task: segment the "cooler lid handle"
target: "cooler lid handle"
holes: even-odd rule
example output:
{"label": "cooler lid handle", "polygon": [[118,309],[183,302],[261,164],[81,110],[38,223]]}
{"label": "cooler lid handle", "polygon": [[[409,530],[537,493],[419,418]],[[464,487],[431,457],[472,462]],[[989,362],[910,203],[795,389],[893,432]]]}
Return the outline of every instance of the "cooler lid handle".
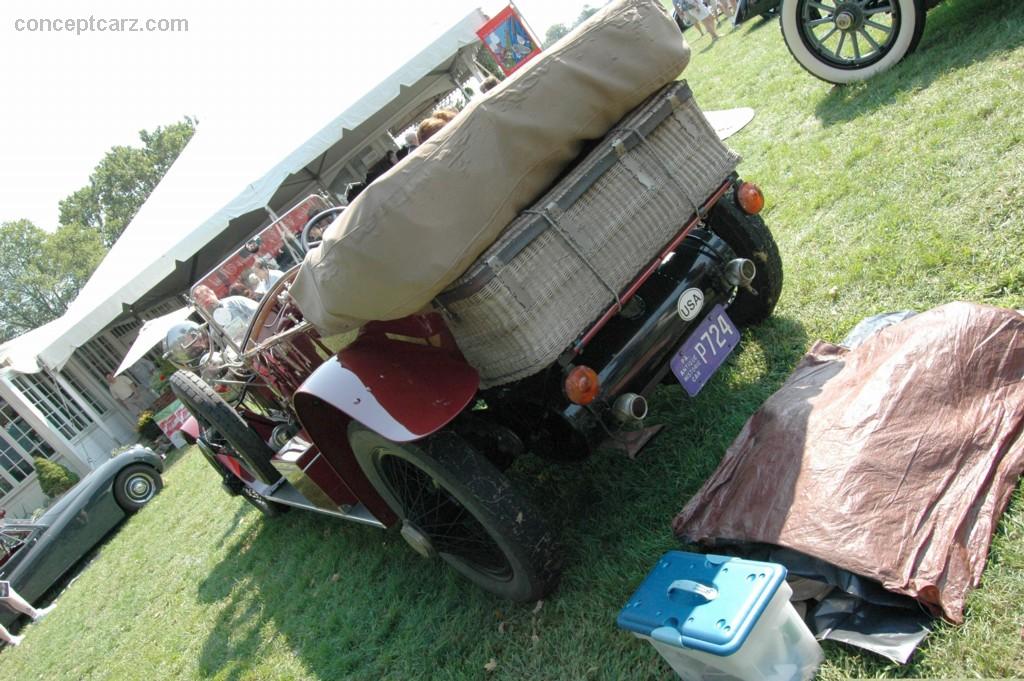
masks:
{"label": "cooler lid handle", "polygon": [[672,582],[668,587],[667,592],[669,597],[675,590],[684,591],[698,596],[709,602],[717,598],[719,594],[718,590],[714,587],[691,580],[681,579]]}

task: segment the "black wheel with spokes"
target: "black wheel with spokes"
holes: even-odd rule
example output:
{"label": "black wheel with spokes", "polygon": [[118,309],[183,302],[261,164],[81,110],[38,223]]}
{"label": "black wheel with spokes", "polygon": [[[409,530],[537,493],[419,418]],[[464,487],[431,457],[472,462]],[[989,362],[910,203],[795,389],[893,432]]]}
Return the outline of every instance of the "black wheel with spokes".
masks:
{"label": "black wheel with spokes", "polygon": [[922,35],[925,22],[924,3],[920,0],[783,0],[781,8],[781,30],[789,51],[799,64],[813,75],[828,82],[840,84],[866,79],[891,67],[915,49]]}
{"label": "black wheel with spokes", "polygon": [[213,430],[235,454],[245,462],[247,469],[266,484],[272,484],[281,478],[280,474],[271,462],[274,453],[258,434],[250,428],[238,413],[200,377],[190,372],[179,370],[172,375],[169,381],[174,394],[196,418],[205,430]]}
{"label": "black wheel with spokes", "polygon": [[416,551],[427,557],[439,556],[460,573],[484,589],[510,600],[529,601],[541,598],[555,586],[560,572],[560,555],[556,542],[533,506],[513,489],[511,482],[484,457],[454,432],[443,431],[416,443],[394,443],[354,421],[349,428],[349,439],[357,459],[377,490],[401,519],[401,535]]}

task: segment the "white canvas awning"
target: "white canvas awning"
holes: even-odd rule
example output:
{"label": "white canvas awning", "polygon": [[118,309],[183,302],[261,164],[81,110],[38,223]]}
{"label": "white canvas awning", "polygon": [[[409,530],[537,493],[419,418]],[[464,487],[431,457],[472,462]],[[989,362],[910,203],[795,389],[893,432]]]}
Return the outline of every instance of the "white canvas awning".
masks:
{"label": "white canvas awning", "polygon": [[405,117],[413,107],[438,94],[438,83],[445,79],[461,49],[478,44],[475,31],[487,21],[480,9],[472,11],[327,124],[313,131],[292,129],[285,122],[250,119],[225,122],[201,123],[192,139],[62,318],[0,346],[0,364],[28,374],[46,366],[58,370],[68,361],[75,348],[87,342],[128,309],[137,307],[159,285],[165,296],[182,290],[214,266],[226,251],[240,243],[267,218],[266,207],[280,209],[308,190],[324,169],[338,165],[347,155],[359,150],[363,142]]}
{"label": "white canvas awning", "polygon": [[115,377],[136,363],[157,344],[164,340],[167,334],[173,327],[187,319],[194,312],[190,305],[159,317],[145,322],[139,331],[135,340],[120,364],[114,373]]}

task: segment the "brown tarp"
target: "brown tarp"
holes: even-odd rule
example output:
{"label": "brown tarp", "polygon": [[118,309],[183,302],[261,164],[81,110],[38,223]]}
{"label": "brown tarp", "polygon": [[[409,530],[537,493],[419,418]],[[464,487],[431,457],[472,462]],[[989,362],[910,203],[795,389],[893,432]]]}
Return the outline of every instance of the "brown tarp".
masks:
{"label": "brown tarp", "polygon": [[360,326],[364,321],[393,319],[417,312],[467,268],[514,218],[544,192],[578,154],[584,141],[602,137],[619,119],[684,70],[690,52],[673,20],[656,0],[616,0],[489,93],[471,103],[453,121],[387,173],[372,183],[325,233],[323,244],[306,257],[291,291],[305,317],[325,333],[336,333]]}
{"label": "brown tarp", "polygon": [[794,549],[880,582],[886,589],[918,599],[935,614],[961,623],[965,596],[980,580],[993,533],[1024,468],[1024,316],[1015,311],[954,302],[884,329],[853,350],[817,341],[784,385],[750,419],[726,453],[721,465],[672,523],[678,537],[707,544],[719,540],[767,543]]}

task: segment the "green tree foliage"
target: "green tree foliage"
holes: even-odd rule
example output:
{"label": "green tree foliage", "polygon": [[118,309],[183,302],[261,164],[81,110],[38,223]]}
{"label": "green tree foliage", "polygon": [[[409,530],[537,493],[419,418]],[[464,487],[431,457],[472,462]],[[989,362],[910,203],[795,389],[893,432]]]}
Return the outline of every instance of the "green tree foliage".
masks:
{"label": "green tree foliage", "polygon": [[35,457],[34,461],[40,486],[44,494],[51,498],[55,498],[73,487],[79,480],[79,476],[60,464],[41,457]]}
{"label": "green tree foliage", "polygon": [[117,146],[112,148],[94,169],[88,184],[60,202],[59,228],[52,235],[24,219],[0,223],[0,343],[60,317],[92,274],[109,248],[118,238],[194,133],[196,120],[187,117],[174,124],[139,133],[142,147]]}
{"label": "green tree foliage", "polygon": [[573,25],[574,28],[579,25],[585,21],[591,16],[601,9],[598,7],[592,7],[589,5],[584,5],[583,9],[582,9],[580,14],[575,21]]}
{"label": "green tree foliage", "polygon": [[193,135],[196,121],[189,116],[182,121],[150,131],[139,131],[142,147],[114,146],[93,170],[88,184],[61,201],[59,205],[59,221],[61,225],[82,225],[96,230],[107,248],[114,243]]}
{"label": "green tree foliage", "polygon": [[548,48],[568,33],[570,31],[564,24],[560,23],[551,26],[547,29],[543,43],[544,48]]}
{"label": "green tree foliage", "polygon": [[0,224],[0,343],[61,316],[107,252],[97,231],[77,225],[62,226],[55,233],[49,234],[25,219]]}
{"label": "green tree foliage", "polygon": [[566,25],[561,23],[550,26],[547,30],[543,42],[543,47],[547,48],[552,45],[597,12],[601,8],[585,5],[571,27],[566,27]]}
{"label": "green tree foliage", "polygon": [[490,51],[482,43],[476,53],[476,60],[477,64],[490,74],[500,79],[504,78],[504,74],[493,57]]}

